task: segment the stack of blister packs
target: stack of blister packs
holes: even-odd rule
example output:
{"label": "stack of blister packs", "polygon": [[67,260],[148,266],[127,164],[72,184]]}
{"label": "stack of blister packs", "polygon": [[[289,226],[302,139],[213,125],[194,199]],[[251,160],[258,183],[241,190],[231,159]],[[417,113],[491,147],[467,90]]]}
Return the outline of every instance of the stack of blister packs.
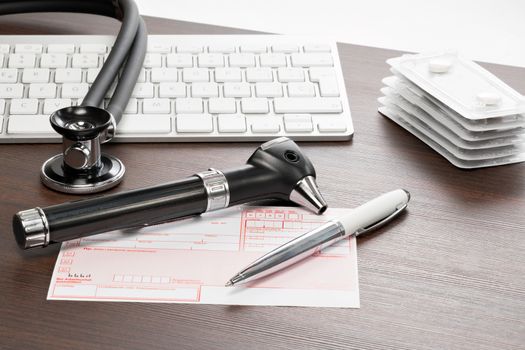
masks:
{"label": "stack of blister packs", "polygon": [[380,105],[379,112],[395,122],[423,141],[456,166],[462,168],[476,168],[501,165],[525,161],[525,98],[499,79],[475,63],[452,54],[404,55],[387,61],[394,75],[384,79],[383,97],[379,98]]}

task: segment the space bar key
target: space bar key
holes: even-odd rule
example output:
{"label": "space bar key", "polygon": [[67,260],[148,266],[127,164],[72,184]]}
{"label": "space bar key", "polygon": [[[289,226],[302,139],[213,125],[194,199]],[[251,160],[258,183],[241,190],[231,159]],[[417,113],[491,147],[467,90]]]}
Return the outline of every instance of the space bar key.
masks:
{"label": "space bar key", "polygon": [[337,98],[274,98],[274,109],[276,113],[341,113],[343,110],[341,101]]}

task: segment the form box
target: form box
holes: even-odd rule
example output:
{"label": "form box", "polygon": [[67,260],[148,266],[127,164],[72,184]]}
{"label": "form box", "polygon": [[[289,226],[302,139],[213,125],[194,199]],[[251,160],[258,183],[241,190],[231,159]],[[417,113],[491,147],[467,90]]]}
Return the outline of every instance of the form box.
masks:
{"label": "form box", "polygon": [[114,287],[91,285],[64,285],[56,284],[53,293],[49,299],[61,299],[65,298],[74,299],[82,299],[87,300],[92,299],[96,300],[103,299],[119,300],[124,301],[128,300],[141,301],[175,301],[198,302],[200,297],[200,287],[192,287],[170,288],[163,289],[159,288],[123,287]]}

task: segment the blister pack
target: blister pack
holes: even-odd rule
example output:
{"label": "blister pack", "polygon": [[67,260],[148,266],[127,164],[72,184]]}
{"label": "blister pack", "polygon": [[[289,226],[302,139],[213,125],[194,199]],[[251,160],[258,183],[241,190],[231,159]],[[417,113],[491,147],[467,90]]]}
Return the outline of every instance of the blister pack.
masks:
{"label": "blister pack", "polygon": [[489,159],[477,160],[464,160],[457,157],[440,144],[440,143],[433,140],[411,124],[389,107],[385,106],[379,107],[379,112],[395,122],[402,127],[417,137],[444,157],[451,163],[457,167],[466,169],[470,169],[487,167],[503,165],[525,161],[525,152],[520,154]]}
{"label": "blister pack", "polygon": [[[499,117],[514,116],[525,113],[525,98],[498,78],[474,62],[462,58],[454,54],[446,53],[432,54],[404,55],[387,61],[395,72],[399,74],[467,119],[476,120]],[[521,118],[525,119],[522,114]]]}
{"label": "blister pack", "polygon": [[463,168],[475,168],[508,164],[525,161],[525,98],[493,75],[475,63],[449,53],[408,55],[388,60],[393,75],[382,80],[386,87],[380,89],[384,96],[380,98],[380,112],[422,140],[456,166]]}

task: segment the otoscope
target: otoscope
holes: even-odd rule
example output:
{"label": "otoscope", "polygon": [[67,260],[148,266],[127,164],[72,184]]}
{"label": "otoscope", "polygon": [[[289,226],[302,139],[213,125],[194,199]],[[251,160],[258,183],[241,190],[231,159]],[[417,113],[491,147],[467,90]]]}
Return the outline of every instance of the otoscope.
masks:
{"label": "otoscope", "polygon": [[327,205],[317,187],[315,168],[294,141],[282,136],[260,145],[243,166],[222,172],[215,169],[201,172],[187,178],[165,184],[77,201],[68,202],[43,208],[37,207],[19,212],[13,216],[13,231],[19,247],[23,249],[38,247],[114,230],[142,227],[200,214],[262,199],[275,199],[288,200],[303,206],[318,214],[326,211]]}

